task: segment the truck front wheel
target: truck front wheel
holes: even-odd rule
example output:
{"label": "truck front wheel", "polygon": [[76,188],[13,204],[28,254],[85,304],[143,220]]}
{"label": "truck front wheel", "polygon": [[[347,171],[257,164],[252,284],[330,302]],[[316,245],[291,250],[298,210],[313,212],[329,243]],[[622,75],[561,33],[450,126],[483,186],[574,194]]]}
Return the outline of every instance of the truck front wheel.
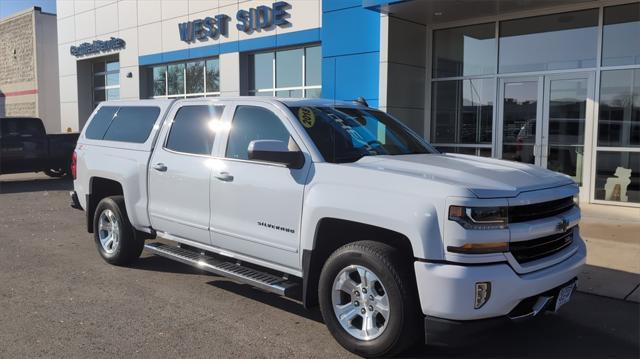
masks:
{"label": "truck front wheel", "polygon": [[349,351],[367,357],[393,356],[414,344],[422,331],[419,325],[422,316],[418,309],[414,276],[408,262],[398,249],[382,243],[371,241],[361,241],[348,244],[336,250],[324,264],[319,281],[319,299],[321,311],[327,327],[338,342]]}
{"label": "truck front wheel", "polygon": [[144,239],[138,235],[128,219],[123,196],[113,196],[102,199],[99,203],[94,214],[94,237],[98,251],[104,260],[115,265],[126,265],[137,259],[140,255],[143,249],[144,243]]}

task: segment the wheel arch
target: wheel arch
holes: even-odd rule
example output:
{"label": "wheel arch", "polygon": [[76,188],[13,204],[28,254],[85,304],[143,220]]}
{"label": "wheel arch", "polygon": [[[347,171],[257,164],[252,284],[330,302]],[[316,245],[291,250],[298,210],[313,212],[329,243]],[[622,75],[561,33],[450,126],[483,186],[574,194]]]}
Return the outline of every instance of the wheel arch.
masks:
{"label": "wheel arch", "polygon": [[[399,232],[371,224],[338,218],[327,217],[319,220],[315,230],[313,249],[303,249],[302,258],[303,285],[302,292],[302,299],[305,307],[310,308],[318,305],[318,284],[322,267],[330,255],[337,249],[346,244],[364,240],[369,240],[387,244],[399,249],[410,261],[415,257],[413,248],[409,237]],[[339,232],[339,236],[334,235]]]}
{"label": "wheel arch", "polygon": [[93,233],[93,219],[98,203],[104,198],[117,195],[124,195],[123,186],[119,181],[110,178],[100,177],[91,177],[89,181],[89,192],[86,196],[86,224],[88,233]]}

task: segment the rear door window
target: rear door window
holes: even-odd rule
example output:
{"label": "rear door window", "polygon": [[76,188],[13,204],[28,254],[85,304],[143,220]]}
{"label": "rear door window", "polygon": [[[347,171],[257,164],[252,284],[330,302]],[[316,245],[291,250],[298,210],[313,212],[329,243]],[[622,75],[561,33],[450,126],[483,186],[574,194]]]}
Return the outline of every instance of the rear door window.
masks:
{"label": "rear door window", "polygon": [[194,106],[184,106],[179,109],[175,117],[166,142],[165,148],[175,151],[185,153],[203,155],[210,155],[215,137],[215,121],[219,121],[224,108],[224,106],[196,105]]}
{"label": "rear door window", "polygon": [[131,107],[120,107],[107,130],[103,138],[104,140],[137,143],[144,143],[148,138],[160,112],[160,108],[156,107],[133,106]]}

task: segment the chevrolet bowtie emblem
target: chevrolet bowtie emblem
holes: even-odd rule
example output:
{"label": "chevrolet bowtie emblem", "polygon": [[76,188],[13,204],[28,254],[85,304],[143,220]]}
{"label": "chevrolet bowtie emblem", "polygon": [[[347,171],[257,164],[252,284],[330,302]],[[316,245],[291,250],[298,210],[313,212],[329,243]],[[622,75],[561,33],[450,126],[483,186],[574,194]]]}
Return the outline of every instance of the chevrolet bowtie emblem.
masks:
{"label": "chevrolet bowtie emblem", "polygon": [[568,228],[570,223],[566,218],[562,218],[562,219],[558,225],[558,227],[557,228],[563,232],[566,232]]}

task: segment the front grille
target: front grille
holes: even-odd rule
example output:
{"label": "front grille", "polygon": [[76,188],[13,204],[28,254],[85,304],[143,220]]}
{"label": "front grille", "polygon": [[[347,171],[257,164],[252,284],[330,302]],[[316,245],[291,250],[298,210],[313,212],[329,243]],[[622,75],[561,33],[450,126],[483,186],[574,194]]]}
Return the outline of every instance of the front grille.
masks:
{"label": "front grille", "polygon": [[524,263],[532,261],[557,253],[571,244],[573,240],[573,228],[565,232],[531,240],[516,242],[510,242],[510,251],[516,260],[520,263]]}
{"label": "front grille", "polygon": [[524,205],[509,207],[508,211],[509,219],[509,223],[516,223],[530,221],[532,220],[550,217],[567,211],[575,206],[572,196],[560,199],[546,202],[527,205]]}

